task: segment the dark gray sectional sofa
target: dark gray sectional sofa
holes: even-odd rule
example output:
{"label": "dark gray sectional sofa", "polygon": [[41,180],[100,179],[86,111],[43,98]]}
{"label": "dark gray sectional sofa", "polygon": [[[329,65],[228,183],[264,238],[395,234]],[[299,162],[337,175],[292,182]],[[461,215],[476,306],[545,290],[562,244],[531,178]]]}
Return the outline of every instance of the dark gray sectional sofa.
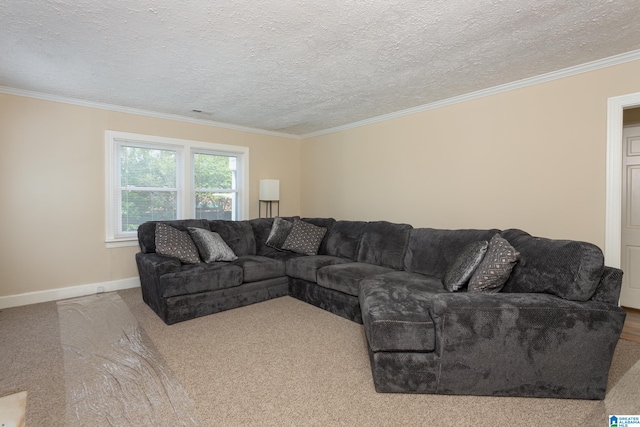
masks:
{"label": "dark gray sectional sofa", "polygon": [[[605,266],[601,250],[589,243],[533,237],[520,230],[440,230],[386,222],[339,221],[329,218],[302,218],[307,222],[327,229],[316,256],[274,249],[266,244],[274,220],[265,218],[246,221],[175,220],[163,222],[183,231],[195,227],[217,232],[238,257],[237,261],[189,264],[155,253],[155,221],[141,225],[138,232],[141,252],[136,255],[144,301],[168,324],[288,295],[364,325],[376,391],[393,392],[604,399],[610,364],[626,315],[618,305],[622,271]],[[450,292],[443,285],[443,277],[460,253],[470,243],[489,240],[498,233],[521,254],[500,293]]]}

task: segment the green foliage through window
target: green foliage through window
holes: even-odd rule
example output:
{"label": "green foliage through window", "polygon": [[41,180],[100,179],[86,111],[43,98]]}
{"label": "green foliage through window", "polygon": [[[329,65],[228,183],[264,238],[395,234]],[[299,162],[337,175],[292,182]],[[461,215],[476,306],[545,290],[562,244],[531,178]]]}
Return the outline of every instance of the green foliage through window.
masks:
{"label": "green foliage through window", "polygon": [[[121,223],[121,232],[136,231],[139,225],[149,220],[170,220],[178,218],[178,155],[176,151],[162,149],[122,145],[120,151]],[[193,153],[193,178],[195,198],[195,218],[236,220],[234,212],[237,202],[236,167],[237,157],[204,153]]]}

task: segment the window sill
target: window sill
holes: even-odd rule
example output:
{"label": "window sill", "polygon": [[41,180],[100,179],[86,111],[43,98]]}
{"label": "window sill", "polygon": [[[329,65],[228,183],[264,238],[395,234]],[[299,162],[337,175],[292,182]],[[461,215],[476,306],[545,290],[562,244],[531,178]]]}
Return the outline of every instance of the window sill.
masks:
{"label": "window sill", "polygon": [[109,239],[105,240],[105,244],[107,249],[116,248],[129,247],[138,246],[138,239],[136,238],[127,238],[123,239]]}

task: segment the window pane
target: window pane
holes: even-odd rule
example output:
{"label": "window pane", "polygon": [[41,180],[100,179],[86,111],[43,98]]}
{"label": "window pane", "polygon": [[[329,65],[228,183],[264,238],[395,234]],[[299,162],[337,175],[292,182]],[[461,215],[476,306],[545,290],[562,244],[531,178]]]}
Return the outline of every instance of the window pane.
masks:
{"label": "window pane", "polygon": [[134,186],[135,187],[157,187],[176,188],[176,151],[126,146],[122,146],[121,153],[121,183],[122,187]]}
{"label": "window pane", "polygon": [[236,166],[236,158],[226,156],[196,153],[194,156],[194,181],[196,189],[235,189],[235,182],[234,177]]}
{"label": "window pane", "polygon": [[147,221],[156,220],[170,220],[177,219],[177,192],[173,191],[130,191],[122,190],[122,232],[136,231],[139,225]]}
{"label": "window pane", "polygon": [[236,193],[222,193],[200,192],[196,192],[196,218],[200,219],[217,220],[235,220],[236,216],[234,210]]}

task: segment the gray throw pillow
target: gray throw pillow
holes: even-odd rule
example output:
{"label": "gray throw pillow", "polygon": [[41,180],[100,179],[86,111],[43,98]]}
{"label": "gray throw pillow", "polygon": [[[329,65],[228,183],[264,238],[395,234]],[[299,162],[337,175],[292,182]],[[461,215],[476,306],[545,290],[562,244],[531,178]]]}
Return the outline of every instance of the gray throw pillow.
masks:
{"label": "gray throw pillow", "polygon": [[446,289],[451,292],[458,291],[466,285],[474,272],[483,259],[487,250],[489,243],[486,241],[480,241],[469,244],[465,247],[451,264],[446,271],[443,282]]}
{"label": "gray throw pillow", "polygon": [[327,231],[326,228],[317,226],[295,218],[291,232],[287,237],[282,247],[282,249],[304,254],[307,255],[317,255],[322,240]]}
{"label": "gray throw pillow", "polygon": [[283,250],[282,247],[286,239],[290,233],[293,227],[293,223],[280,217],[276,217],[273,222],[273,224],[269,235],[265,243],[266,245],[279,250]]}
{"label": "gray throw pillow", "polygon": [[237,257],[231,248],[226,243],[218,233],[201,228],[189,227],[188,229],[189,233],[195,244],[200,254],[200,256],[205,263],[209,263],[217,261],[233,261],[237,259]]}
{"label": "gray throw pillow", "polygon": [[507,240],[496,234],[491,240],[486,255],[474,273],[470,280],[468,290],[470,292],[475,292],[496,293],[501,291],[509,276],[514,266],[520,257],[520,253],[516,251],[514,247],[510,245]]}
{"label": "gray throw pillow", "polygon": [[156,253],[171,257],[176,258],[185,264],[198,264],[200,261],[198,250],[188,233],[179,230],[171,226],[161,223],[157,223],[155,233]]}

